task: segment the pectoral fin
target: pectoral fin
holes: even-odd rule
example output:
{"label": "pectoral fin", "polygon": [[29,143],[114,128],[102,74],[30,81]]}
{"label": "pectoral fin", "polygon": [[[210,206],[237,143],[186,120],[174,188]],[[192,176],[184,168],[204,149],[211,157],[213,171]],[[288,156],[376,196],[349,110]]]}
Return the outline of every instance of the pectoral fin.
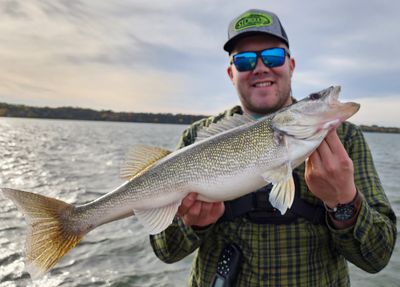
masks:
{"label": "pectoral fin", "polygon": [[265,181],[269,183],[276,184],[287,179],[289,175],[291,175],[292,170],[291,167],[290,163],[286,163],[282,165],[273,169],[274,170],[269,170],[263,173],[262,176]]}
{"label": "pectoral fin", "polygon": [[293,203],[294,199],[295,191],[295,187],[293,178],[292,176],[283,181],[279,182],[273,186],[269,196],[269,200],[272,206],[276,208],[280,211],[282,215],[286,213],[287,209],[291,207]]}
{"label": "pectoral fin", "polygon": [[181,201],[177,201],[165,206],[159,208],[142,210],[138,209],[134,210],[135,215],[148,232],[150,234],[156,234],[161,232],[167,228],[172,222],[174,218],[181,203]]}
{"label": "pectoral fin", "polygon": [[293,178],[292,174],[292,170],[290,162],[288,162],[280,167],[273,170],[274,171],[269,171],[263,174],[263,178],[268,182],[273,184],[273,187],[270,193],[269,198],[271,205],[278,209],[283,214],[290,208],[293,202],[295,193],[295,187]]}

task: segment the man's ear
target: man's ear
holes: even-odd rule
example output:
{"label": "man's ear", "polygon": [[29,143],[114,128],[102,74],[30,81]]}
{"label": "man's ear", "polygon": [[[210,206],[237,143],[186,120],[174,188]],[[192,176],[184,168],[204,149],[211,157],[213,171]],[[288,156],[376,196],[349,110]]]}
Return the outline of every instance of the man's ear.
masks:
{"label": "man's ear", "polygon": [[290,70],[290,77],[292,77],[293,71],[294,73],[295,65],[295,60],[294,58],[290,58],[290,66],[289,64]]}
{"label": "man's ear", "polygon": [[227,69],[227,73],[229,77],[231,80],[232,81],[233,81],[233,77],[232,66],[230,65]]}

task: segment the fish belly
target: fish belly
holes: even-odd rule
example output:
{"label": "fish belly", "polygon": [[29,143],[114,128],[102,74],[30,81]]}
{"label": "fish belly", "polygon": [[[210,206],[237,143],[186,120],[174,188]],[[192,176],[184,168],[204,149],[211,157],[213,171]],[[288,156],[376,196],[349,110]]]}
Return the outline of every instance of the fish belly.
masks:
{"label": "fish belly", "polygon": [[209,202],[217,202],[231,200],[239,197],[251,192],[255,191],[260,188],[266,184],[265,180],[261,177],[261,172],[244,172],[240,174],[234,174],[229,176],[223,177],[211,182],[200,184],[193,186],[193,190],[194,190],[199,194],[197,199]]}

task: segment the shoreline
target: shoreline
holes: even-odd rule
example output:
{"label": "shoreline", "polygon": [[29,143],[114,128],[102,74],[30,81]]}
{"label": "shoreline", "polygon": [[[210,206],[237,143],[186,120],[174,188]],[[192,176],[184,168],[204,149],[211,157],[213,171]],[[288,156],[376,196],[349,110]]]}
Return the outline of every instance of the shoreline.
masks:
{"label": "shoreline", "polygon": [[[9,104],[0,102],[0,117],[30,118],[47,119],[79,120],[100,121],[123,122],[151,123],[182,124],[189,125],[199,120],[209,116],[207,115],[176,114],[168,113],[146,113],[124,112],[114,112],[110,110],[103,110],[99,111],[91,109],[72,107],[61,107],[57,108],[43,107],[36,107],[23,105]],[[400,134],[400,128],[396,127],[386,127],[375,125],[359,125],[363,132]]]}

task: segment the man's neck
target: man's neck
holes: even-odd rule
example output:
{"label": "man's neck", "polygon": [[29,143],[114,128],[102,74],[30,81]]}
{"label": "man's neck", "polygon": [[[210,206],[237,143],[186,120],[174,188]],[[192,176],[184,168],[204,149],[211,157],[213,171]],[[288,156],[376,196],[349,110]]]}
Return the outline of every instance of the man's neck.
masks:
{"label": "man's neck", "polygon": [[265,114],[256,114],[252,113],[254,114],[249,114],[251,117],[257,120],[267,115]]}
{"label": "man's neck", "polygon": [[[243,112],[257,120],[269,114],[274,113],[272,112],[260,113],[256,113],[248,110],[242,106],[242,108]],[[288,103],[281,108],[283,108],[291,105],[297,102],[296,98],[290,97],[290,101],[288,101]]]}

